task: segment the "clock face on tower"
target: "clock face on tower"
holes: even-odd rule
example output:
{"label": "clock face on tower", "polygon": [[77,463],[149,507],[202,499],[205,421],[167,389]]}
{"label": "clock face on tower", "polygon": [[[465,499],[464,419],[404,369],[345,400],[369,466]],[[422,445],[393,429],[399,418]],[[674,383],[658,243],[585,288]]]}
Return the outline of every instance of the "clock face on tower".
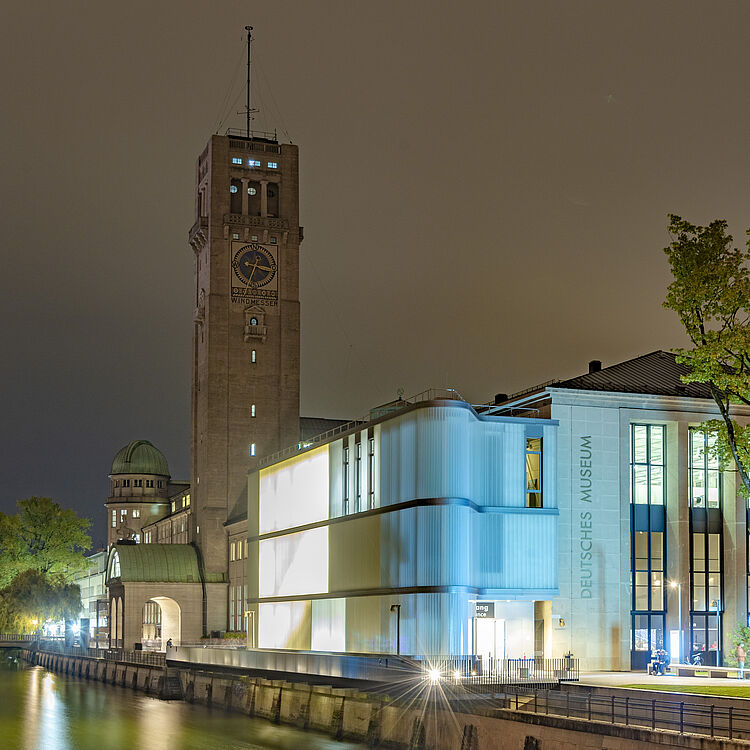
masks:
{"label": "clock face on tower", "polygon": [[277,269],[277,263],[270,251],[258,243],[253,243],[240,247],[234,254],[232,265],[237,279],[248,288],[255,289],[266,286],[274,279]]}

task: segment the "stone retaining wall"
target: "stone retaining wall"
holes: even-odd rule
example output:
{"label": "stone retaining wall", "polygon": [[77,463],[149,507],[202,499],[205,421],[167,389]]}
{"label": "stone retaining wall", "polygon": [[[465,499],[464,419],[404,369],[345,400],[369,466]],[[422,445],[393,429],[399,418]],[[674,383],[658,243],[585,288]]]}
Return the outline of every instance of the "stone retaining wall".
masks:
{"label": "stone retaining wall", "polygon": [[[403,750],[663,750],[665,746],[703,750],[724,750],[741,747],[750,748],[749,742],[720,740],[587,721],[504,710],[484,711],[485,715],[455,713],[442,709],[438,691],[433,692],[430,710],[425,711],[423,700],[402,704],[385,697],[350,690],[181,668],[169,670],[178,675],[184,699],[188,701],[325,733],[332,737],[362,742],[372,746]],[[156,695],[161,695],[167,673],[164,668],[104,661],[92,658],[26,651],[27,660],[51,670],[136,689]]]}

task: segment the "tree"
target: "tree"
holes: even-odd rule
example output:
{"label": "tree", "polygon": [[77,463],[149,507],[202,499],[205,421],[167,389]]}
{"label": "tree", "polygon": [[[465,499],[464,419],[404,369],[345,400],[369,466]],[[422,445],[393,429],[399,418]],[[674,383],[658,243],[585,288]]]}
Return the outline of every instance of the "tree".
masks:
{"label": "tree", "polygon": [[723,661],[729,666],[737,666],[738,663],[736,655],[737,647],[742,643],[746,651],[750,648],[750,627],[746,626],[742,622],[738,622],[734,630],[728,636],[730,646],[729,653],[724,655]]}
{"label": "tree", "polygon": [[71,509],[64,509],[49,498],[33,497],[18,502],[19,511],[14,517],[0,513],[0,586],[6,586],[22,571],[35,570],[53,579],[69,582],[86,571],[90,565],[83,554],[91,548],[91,540],[87,532],[90,525],[90,520],[79,518]]}
{"label": "tree", "polygon": [[686,365],[689,371],[682,381],[706,383],[718,407],[721,419],[708,421],[707,426],[718,433],[717,453],[723,465],[735,464],[742,482],[742,492],[750,498],[750,427],[738,424],[730,415],[731,404],[750,405],[750,273],[747,265],[750,260],[750,240],[747,251],[732,248],[733,238],[727,231],[727,221],[715,220],[705,227],[692,224],[675,215],[669,215],[669,226],[672,242],[664,250],[668,257],[674,281],[669,286],[664,306],[677,312],[693,348],[676,350],[677,361]]}
{"label": "tree", "polygon": [[48,619],[58,620],[76,618],[82,607],[79,587],[74,584],[64,583],[59,578],[51,580],[44,574],[36,570],[29,569],[18,574],[8,586],[0,590],[0,625],[4,631],[24,632],[33,631]]}

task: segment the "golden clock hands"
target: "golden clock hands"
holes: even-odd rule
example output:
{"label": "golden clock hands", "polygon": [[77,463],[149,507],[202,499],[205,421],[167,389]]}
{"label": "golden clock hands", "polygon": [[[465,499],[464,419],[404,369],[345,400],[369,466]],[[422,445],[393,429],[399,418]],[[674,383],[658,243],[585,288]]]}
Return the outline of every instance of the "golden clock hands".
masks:
{"label": "golden clock hands", "polygon": [[248,278],[248,282],[252,281],[253,276],[255,271],[258,267],[258,260],[256,259],[253,265]]}

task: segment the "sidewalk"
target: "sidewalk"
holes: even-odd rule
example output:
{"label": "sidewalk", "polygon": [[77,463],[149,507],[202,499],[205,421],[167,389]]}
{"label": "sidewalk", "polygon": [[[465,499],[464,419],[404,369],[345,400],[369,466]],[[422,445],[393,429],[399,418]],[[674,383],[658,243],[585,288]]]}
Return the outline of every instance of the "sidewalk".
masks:
{"label": "sidewalk", "polygon": [[745,680],[739,680],[733,677],[723,678],[695,677],[678,677],[670,673],[663,676],[648,675],[645,671],[621,672],[592,672],[580,674],[579,684],[606,687],[618,687],[623,685],[642,684],[654,685],[665,684],[665,690],[669,689],[668,685],[688,685],[692,686],[709,685],[723,686],[732,685],[744,685],[750,687],[750,670],[745,669]]}

